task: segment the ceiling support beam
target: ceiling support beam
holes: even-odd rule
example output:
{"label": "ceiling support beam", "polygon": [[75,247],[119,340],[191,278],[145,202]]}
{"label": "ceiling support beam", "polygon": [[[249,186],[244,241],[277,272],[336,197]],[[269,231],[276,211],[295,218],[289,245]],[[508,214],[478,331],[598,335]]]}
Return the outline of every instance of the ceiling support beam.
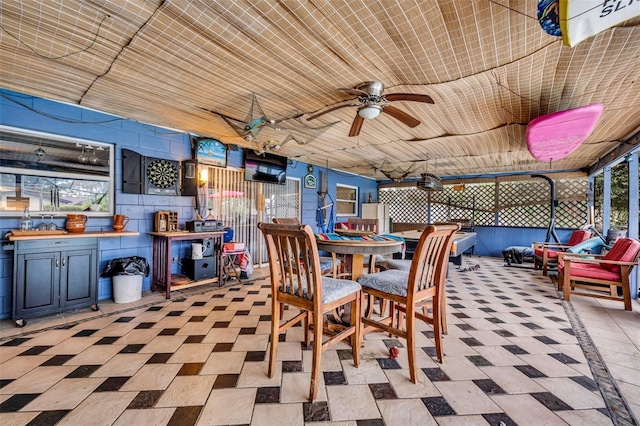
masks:
{"label": "ceiling support beam", "polygon": [[590,175],[594,174],[604,167],[613,163],[617,160],[625,156],[632,151],[635,147],[640,146],[640,129],[637,129],[634,133],[612,150],[606,154],[602,156],[588,168],[588,174]]}

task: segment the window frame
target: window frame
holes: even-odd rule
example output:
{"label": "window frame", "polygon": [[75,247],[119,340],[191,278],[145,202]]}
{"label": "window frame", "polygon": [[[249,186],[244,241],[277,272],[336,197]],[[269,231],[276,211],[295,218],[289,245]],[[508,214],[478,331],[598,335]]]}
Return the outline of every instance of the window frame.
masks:
{"label": "window frame", "polygon": [[[336,216],[345,217],[357,217],[358,215],[359,207],[358,203],[359,197],[359,187],[340,183],[336,183]],[[341,188],[354,191],[354,199],[345,199],[337,198]],[[353,205],[353,213],[340,213],[340,206],[345,206],[348,205]]]}
{"label": "window frame", "polygon": [[[20,176],[21,181],[24,177],[31,180],[35,178],[39,179],[68,180],[94,182],[104,182],[108,185],[106,192],[92,195],[88,200],[97,200],[101,194],[100,201],[106,196],[106,211],[95,211],[88,209],[80,212],[90,217],[105,217],[112,216],[115,212],[115,144],[113,144],[37,131],[9,126],[0,125],[0,132],[7,134],[13,134],[28,139],[32,137],[33,141],[27,140],[17,142],[32,146],[36,149],[42,145],[35,141],[49,141],[63,145],[67,143],[71,150],[80,152],[81,146],[88,146],[94,149],[108,149],[108,162],[106,174],[101,174],[98,170],[94,174],[90,172],[84,173],[69,171],[40,170],[28,166],[18,167],[9,164],[0,166],[0,174]],[[43,215],[59,217],[77,211],[64,209],[46,210],[43,204],[38,207],[30,206],[29,210],[32,215]],[[23,209],[12,210],[0,209],[0,217],[20,217],[23,213]]]}

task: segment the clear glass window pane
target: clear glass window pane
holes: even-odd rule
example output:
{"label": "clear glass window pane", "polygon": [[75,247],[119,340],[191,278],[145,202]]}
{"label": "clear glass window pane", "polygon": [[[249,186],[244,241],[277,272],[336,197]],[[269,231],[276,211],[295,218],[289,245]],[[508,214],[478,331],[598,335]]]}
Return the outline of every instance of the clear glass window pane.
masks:
{"label": "clear glass window pane", "polygon": [[336,188],[337,193],[336,204],[337,216],[357,216],[358,212],[357,211],[358,188],[353,186],[343,185],[338,184]]}

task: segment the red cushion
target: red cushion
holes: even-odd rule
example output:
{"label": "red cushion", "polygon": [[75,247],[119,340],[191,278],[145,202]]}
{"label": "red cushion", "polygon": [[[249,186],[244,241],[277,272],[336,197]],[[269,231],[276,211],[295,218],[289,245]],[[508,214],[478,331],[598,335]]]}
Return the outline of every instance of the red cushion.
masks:
{"label": "red cushion", "polygon": [[[559,256],[558,255],[559,252],[563,252],[565,250],[548,249],[547,252],[547,258],[550,259],[555,259]],[[534,249],[534,255],[542,258],[543,256],[543,249]]]}
{"label": "red cushion", "polygon": [[568,242],[567,243],[568,246],[573,246],[582,242],[590,238],[591,238],[592,233],[590,231],[584,230],[574,230]]}
{"label": "red cushion", "polygon": [[[566,246],[573,246],[591,238],[591,232],[583,230],[577,230],[573,232],[569,240],[566,244]],[[557,258],[558,252],[566,250],[557,248],[555,249],[549,249],[547,257],[552,259]],[[543,248],[534,248],[534,254],[539,257],[543,257]]]}
{"label": "red cushion", "polygon": [[[581,277],[603,280],[620,282],[621,280],[619,269],[615,272],[607,270],[596,264],[572,262],[571,261],[570,272],[572,278]],[[564,274],[564,265],[559,265],[559,273]]]}
{"label": "red cushion", "polygon": [[559,252],[563,252],[563,250],[547,250],[547,258],[550,259],[557,259],[558,255]]}
{"label": "red cushion", "polygon": [[[640,241],[628,238],[622,238],[615,242],[611,250],[604,256],[603,260],[609,260],[625,262],[629,262],[634,260],[640,248]],[[619,273],[620,269],[618,265],[602,264],[602,267],[610,271]]]}

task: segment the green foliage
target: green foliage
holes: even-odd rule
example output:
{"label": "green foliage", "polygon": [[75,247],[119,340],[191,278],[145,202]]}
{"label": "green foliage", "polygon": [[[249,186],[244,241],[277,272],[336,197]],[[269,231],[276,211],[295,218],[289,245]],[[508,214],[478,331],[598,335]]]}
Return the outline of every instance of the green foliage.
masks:
{"label": "green foliage", "polygon": [[[629,210],[629,190],[628,171],[629,163],[622,162],[611,169],[611,208],[610,227],[615,229],[628,230]],[[602,172],[595,177],[595,203],[596,211],[601,217],[603,213],[604,183],[604,177]],[[602,223],[601,218],[598,222]]]}

